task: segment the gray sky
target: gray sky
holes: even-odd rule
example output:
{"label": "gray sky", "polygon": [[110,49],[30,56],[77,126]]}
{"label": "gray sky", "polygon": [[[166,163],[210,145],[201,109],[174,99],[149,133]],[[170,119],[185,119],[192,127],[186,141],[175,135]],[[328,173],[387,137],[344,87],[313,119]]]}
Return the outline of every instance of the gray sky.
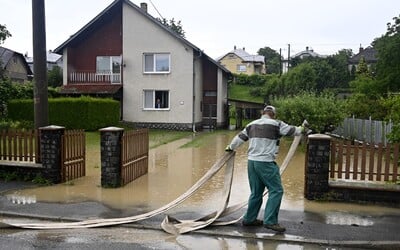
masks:
{"label": "gray sky", "polygon": [[[141,2],[147,2],[149,13],[155,17],[159,17],[158,11],[164,18],[181,21],[188,40],[201,49],[212,58],[218,57],[232,50],[235,44],[238,48],[244,48],[251,54],[256,54],[259,49],[267,46],[278,51],[281,47],[283,56],[287,57],[289,43],[291,48],[290,55],[303,51],[307,45],[317,53],[325,55],[335,54],[339,50],[344,48],[351,49],[357,54],[359,46],[368,47],[373,40],[386,32],[386,24],[393,21],[392,18],[400,15],[400,0],[249,0],[245,1],[225,0],[130,0],[139,6]],[[47,50],[56,48],[86,24],[110,4],[114,0],[45,0],[46,22]],[[27,52],[32,57],[32,11],[31,0],[0,0],[1,13],[0,18],[0,24],[5,25],[12,35],[2,46],[21,53]]]}

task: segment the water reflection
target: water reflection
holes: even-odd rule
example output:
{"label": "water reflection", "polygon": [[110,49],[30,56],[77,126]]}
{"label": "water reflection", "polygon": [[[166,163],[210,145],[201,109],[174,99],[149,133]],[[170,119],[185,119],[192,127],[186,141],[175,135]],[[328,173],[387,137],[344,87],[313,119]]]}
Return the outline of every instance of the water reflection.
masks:
{"label": "water reflection", "polygon": [[[224,153],[224,148],[236,133],[234,130],[224,132],[207,132],[212,134],[208,135],[205,143],[200,147],[180,147],[191,141],[190,137],[157,147],[149,151],[149,169],[148,174],[141,177],[123,187],[114,189],[108,188],[101,188],[100,171],[100,155],[94,152],[89,155],[91,164],[87,164],[87,176],[74,180],[69,183],[23,190],[11,193],[12,195],[29,196],[35,196],[37,201],[71,203],[81,201],[99,201],[110,207],[127,211],[133,208],[137,210],[140,208],[146,211],[157,208],[173,200],[182,194],[194,184]],[[399,213],[398,209],[372,205],[366,206],[342,203],[307,201],[304,197],[304,152],[299,148],[293,159],[282,176],[285,192],[282,202],[282,209],[317,212],[334,211],[340,213],[355,212],[384,213]],[[192,197],[181,206],[186,210],[206,212],[214,211],[221,196],[224,178],[222,171],[214,177]],[[235,204],[247,200],[249,193],[247,177],[247,161],[246,157],[247,145],[244,145],[238,149],[235,160],[235,166],[230,203]],[[278,160],[278,164],[282,162],[290,145],[291,141],[282,141]]]}

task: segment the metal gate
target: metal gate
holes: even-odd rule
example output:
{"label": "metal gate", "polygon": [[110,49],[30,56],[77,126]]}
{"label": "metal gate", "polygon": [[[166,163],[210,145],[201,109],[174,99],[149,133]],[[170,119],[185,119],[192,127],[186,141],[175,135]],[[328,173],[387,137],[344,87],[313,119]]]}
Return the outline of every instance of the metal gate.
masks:
{"label": "metal gate", "polygon": [[62,141],[61,146],[62,146],[61,153],[61,182],[66,182],[80,177],[85,176],[85,135],[84,130],[66,130],[62,137]]}

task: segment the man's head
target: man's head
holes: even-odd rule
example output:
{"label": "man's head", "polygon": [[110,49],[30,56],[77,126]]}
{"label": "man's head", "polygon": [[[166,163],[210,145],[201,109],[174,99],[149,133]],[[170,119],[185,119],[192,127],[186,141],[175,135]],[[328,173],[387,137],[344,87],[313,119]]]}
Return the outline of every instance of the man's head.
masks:
{"label": "man's head", "polygon": [[267,114],[268,115],[272,118],[274,118],[276,114],[276,110],[274,106],[269,105],[265,107],[263,111],[263,114]]}

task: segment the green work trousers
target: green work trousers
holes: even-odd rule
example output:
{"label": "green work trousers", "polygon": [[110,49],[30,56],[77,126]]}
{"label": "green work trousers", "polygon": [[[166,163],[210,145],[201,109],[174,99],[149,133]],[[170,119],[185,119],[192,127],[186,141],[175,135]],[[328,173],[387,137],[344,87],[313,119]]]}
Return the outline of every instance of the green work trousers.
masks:
{"label": "green work trousers", "polygon": [[265,162],[248,160],[248,176],[251,193],[249,198],[247,211],[244,217],[244,222],[252,222],[256,220],[263,201],[263,193],[266,187],[268,190],[268,197],[265,208],[263,223],[269,225],[278,224],[278,217],[283,193],[283,189],[281,181],[281,177],[279,171],[279,166],[274,162]]}

